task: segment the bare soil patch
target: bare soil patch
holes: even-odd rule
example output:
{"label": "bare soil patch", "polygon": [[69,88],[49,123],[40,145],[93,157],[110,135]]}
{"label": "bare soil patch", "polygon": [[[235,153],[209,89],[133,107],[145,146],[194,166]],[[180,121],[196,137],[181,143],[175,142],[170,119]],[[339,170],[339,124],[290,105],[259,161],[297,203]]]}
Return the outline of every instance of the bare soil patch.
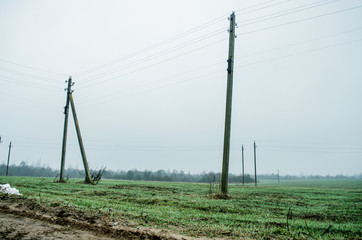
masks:
{"label": "bare soil patch", "polygon": [[0,239],[28,239],[32,240],[45,239],[98,239],[102,240],[113,239],[149,239],[156,240],[169,239],[180,240],[188,238],[182,236],[171,234],[165,231],[145,228],[132,228],[113,221],[109,217],[105,216],[94,215],[71,207],[58,206],[55,204],[50,207],[40,204],[31,199],[27,199],[23,197],[3,194],[0,194]]}

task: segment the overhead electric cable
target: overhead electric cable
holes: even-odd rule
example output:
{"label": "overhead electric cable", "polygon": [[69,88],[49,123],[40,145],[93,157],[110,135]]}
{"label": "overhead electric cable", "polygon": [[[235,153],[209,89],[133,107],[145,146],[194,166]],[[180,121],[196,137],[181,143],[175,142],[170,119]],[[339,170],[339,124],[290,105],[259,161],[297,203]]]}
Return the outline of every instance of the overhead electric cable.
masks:
{"label": "overhead electric cable", "polygon": [[302,149],[295,148],[297,149],[289,149],[285,148],[273,149],[263,147],[259,147],[259,151],[267,151],[284,152],[310,152],[327,153],[350,153],[348,154],[355,153],[362,153],[362,149],[361,151],[356,150],[352,151],[348,151],[339,149]]}
{"label": "overhead electric cable", "polygon": [[64,77],[65,76],[69,76],[66,74],[60,73],[46,70],[30,66],[29,66],[22,64],[16,63],[8,60],[2,59],[0,59],[1,62],[5,62],[11,64],[23,67],[24,68],[32,69],[35,70],[47,73],[49,73],[62,76]]}
{"label": "overhead electric cable", "polygon": [[15,79],[7,77],[8,76],[1,76],[0,74],[0,80],[20,85],[32,87],[39,88],[53,89],[52,90],[56,89],[57,91],[61,89],[59,86],[59,88],[57,87],[41,84],[38,84],[25,81]]}
{"label": "overhead electric cable", "polygon": [[320,40],[337,36],[349,33],[356,31],[362,30],[362,27],[358,27],[360,28],[357,28],[341,32],[327,35],[311,39],[294,43],[289,44],[274,48],[261,51],[252,53],[251,54],[235,57],[235,59],[239,59],[246,58],[262,54],[269,52],[276,51],[282,49],[307,43]]}
{"label": "overhead electric cable", "polygon": [[238,33],[238,36],[243,35],[245,35],[257,32],[275,28],[284,26],[292,24],[301,22],[318,18],[327,16],[344,12],[357,9],[362,7],[362,5],[359,5],[354,7],[340,10],[319,15],[301,19],[285,23],[275,25],[258,29],[246,32]]}
{"label": "overhead electric cable", "polygon": [[[197,80],[205,78],[218,73],[223,73],[225,69],[221,69],[221,70],[214,71],[200,76],[190,78],[185,80],[185,79],[180,80],[175,82],[169,83],[165,85],[151,89],[152,90],[144,90],[136,93],[125,95],[117,96],[116,98],[112,98],[113,100],[116,99],[121,99],[134,96],[159,90],[165,88],[173,86],[179,84],[187,82],[194,80]],[[90,105],[88,100],[87,102],[88,104],[81,106],[81,108],[85,108],[104,103],[105,102],[110,101],[105,99],[101,101],[100,102],[99,98],[96,100],[94,100],[95,104],[91,104]],[[118,92],[117,94],[115,93],[106,95],[105,97],[109,98],[112,96],[120,94],[118,93],[126,92],[133,89],[137,89],[135,88],[137,87],[133,88]],[[148,83],[143,85],[150,85],[155,82],[157,81],[153,81],[152,83]]]}
{"label": "overhead electric cable", "polygon": [[106,67],[125,60],[131,58],[132,58],[145,52],[147,52],[158,47],[166,44],[181,38],[198,31],[202,30],[206,27],[211,26],[224,20],[227,15],[223,15],[223,16],[217,18],[206,23],[193,28],[184,32],[180,34],[178,34],[170,38],[140,50],[132,53],[121,58],[112,61],[101,65],[97,67],[90,69],[86,71],[74,74],[73,76],[78,77],[85,75],[90,72]]}
{"label": "overhead electric cable", "polygon": [[113,68],[106,72],[102,73],[83,79],[82,80],[79,84],[80,85],[81,85],[90,81],[95,78],[100,78],[114,73],[134,66],[139,65],[138,64],[150,61],[170,53],[184,48],[188,46],[192,45],[201,41],[210,39],[210,37],[216,36],[223,32],[225,28],[223,28],[216,31],[214,31],[201,37],[196,38],[179,45],[162,51],[145,57],[127,64],[123,65],[119,67]]}
{"label": "overhead electric cable", "polygon": [[[337,0],[327,1],[323,0],[323,1],[313,3],[304,5],[289,9],[270,14],[259,17],[246,20],[243,21],[238,23],[238,27],[247,26],[252,24],[257,23],[276,18],[295,13],[311,9],[329,4],[339,1],[341,0]],[[284,14],[279,14],[282,13]],[[275,15],[277,16],[272,16]]]}
{"label": "overhead electric cable", "polygon": [[[104,79],[106,80],[99,81],[90,85],[84,86],[78,89],[79,90],[80,90],[93,86],[109,81],[117,79],[122,76],[124,76],[138,72],[143,70],[169,61],[183,56],[191,53],[195,53],[195,52],[208,47],[224,41],[228,39],[226,38],[220,40],[209,44],[192,50],[176,56],[171,57],[161,61],[148,65],[137,69],[133,71],[128,72],[109,79]],[[96,79],[95,79],[91,81],[98,80]]]}
{"label": "overhead electric cable", "polygon": [[[90,72],[95,71],[99,69],[113,65],[119,62],[138,55],[156,48],[163,45],[171,42],[181,38],[190,34],[201,30],[207,27],[223,21],[226,16],[228,16],[229,15],[224,15],[220,17],[210,21],[204,24],[200,25],[182,33],[165,40],[135,52],[125,56],[119,59],[103,64],[99,66],[80,73],[73,74],[73,76],[78,77],[78,78],[84,75],[86,75]],[[240,11],[267,4],[268,3],[276,1],[277,0],[270,0],[262,3],[256,4],[245,8],[236,11]],[[289,0],[278,3],[261,8],[257,9],[247,12],[248,13],[260,10],[266,8],[274,6],[287,2],[291,1],[292,0]]]}
{"label": "overhead electric cable", "polygon": [[[9,72],[15,74],[21,75],[35,79],[42,81],[44,81],[52,83],[60,83],[60,82],[59,79],[49,78],[38,76],[31,74],[20,72],[16,70],[5,68],[1,66],[0,67],[0,71],[4,71]],[[59,81],[59,82],[55,82],[58,81]]]}
{"label": "overhead electric cable", "polygon": [[[361,30],[362,28],[362,27],[358,27],[360,28],[357,28],[345,31],[327,35],[307,40],[289,44],[275,48],[269,49],[262,51],[257,52],[242,56],[236,57],[234,58],[236,59],[240,59],[262,54],[265,53],[275,51],[286,48],[311,42],[320,40],[337,36]],[[195,69],[170,76],[164,78],[163,80],[169,79],[173,79],[173,78],[182,76],[189,73],[199,71],[206,68],[221,64],[224,64],[225,61],[219,61],[211,64],[210,64],[195,68]],[[145,84],[139,85],[132,87],[132,89],[142,86],[143,86],[155,83],[155,82],[159,82],[159,80],[155,81],[152,81]],[[119,91],[116,92],[119,93]]]}
{"label": "overhead electric cable", "polygon": [[290,57],[307,53],[312,52],[318,51],[322,50],[339,46],[344,45],[345,45],[362,41],[362,39],[355,39],[357,40],[353,40],[336,44],[331,45],[313,49],[308,50],[282,56],[268,59],[251,63],[247,64],[239,65],[235,65],[235,68],[241,67],[245,67],[258,64],[267,62],[281,59]]}
{"label": "overhead electric cable", "polygon": [[254,5],[243,9],[235,10],[235,13],[241,12],[243,13],[241,14],[246,14],[258,11],[264,9],[275,6],[286,3],[287,2],[293,1],[291,0],[287,0],[277,3],[267,6],[256,9],[246,12],[242,12],[243,11],[247,10],[247,9],[255,7],[266,4],[270,2],[276,1],[274,0],[270,1],[268,1],[263,3]]}

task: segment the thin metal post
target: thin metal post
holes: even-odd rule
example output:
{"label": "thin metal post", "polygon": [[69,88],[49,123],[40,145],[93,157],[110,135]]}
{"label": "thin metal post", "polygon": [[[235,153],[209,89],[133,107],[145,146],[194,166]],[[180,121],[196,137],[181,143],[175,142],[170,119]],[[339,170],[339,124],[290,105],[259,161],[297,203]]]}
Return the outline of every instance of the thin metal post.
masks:
{"label": "thin metal post", "polygon": [[72,110],[74,122],[77,134],[79,144],[83,161],[85,172],[85,182],[89,183],[93,183],[90,173],[88,165],[85,151],[82,139],[79,125],[76,113],[74,101],[72,95],[72,93],[70,93],[69,96]]}
{"label": "thin metal post", "polygon": [[226,100],[225,123],[224,137],[223,158],[222,172],[221,181],[221,191],[223,194],[227,194],[228,188],[228,183],[229,163],[230,141],[231,121],[232,99],[233,78],[234,56],[235,31],[235,16],[234,11],[230,16],[229,42],[229,54],[227,62],[228,62],[227,75],[227,89]]}

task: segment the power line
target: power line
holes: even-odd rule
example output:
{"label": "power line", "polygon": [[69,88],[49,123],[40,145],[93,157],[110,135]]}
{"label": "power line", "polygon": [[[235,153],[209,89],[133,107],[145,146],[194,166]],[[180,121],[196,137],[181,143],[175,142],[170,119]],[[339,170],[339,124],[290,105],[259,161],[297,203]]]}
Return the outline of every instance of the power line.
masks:
{"label": "power line", "polygon": [[[59,79],[52,78],[48,78],[39,76],[37,76],[30,74],[17,71],[17,70],[5,68],[0,66],[0,69],[2,69],[2,71],[10,72],[11,73],[21,75],[23,76],[32,78],[37,79],[41,81],[44,81],[52,83],[57,83],[54,81],[59,81]],[[53,81],[51,80],[49,79],[53,79]]]}
{"label": "power line", "polygon": [[[185,80],[185,79],[180,80],[175,82],[169,83],[165,85],[149,90],[145,90],[137,93],[127,95],[119,96],[115,98],[111,99],[113,100],[118,99],[122,99],[139,95],[152,92],[165,88],[173,86],[179,84],[191,81],[194,81],[206,78],[207,77],[211,76],[217,73],[223,73],[225,69],[221,69],[223,70],[214,71],[210,73],[196,77],[193,77]],[[99,99],[97,99],[97,103],[95,104],[88,104],[84,106],[80,106],[83,108],[91,107],[92,106],[101,104],[105,102],[110,101],[105,99],[103,101],[99,101]],[[107,95],[108,98],[115,95],[120,93],[120,91],[111,95]],[[156,81],[142,85],[142,86],[149,85],[150,85]],[[131,89],[127,89],[127,90],[121,92],[126,92],[130,90]],[[140,86],[136,86],[138,87],[131,88],[134,89],[135,89]],[[89,103],[89,101],[86,102]]]}
{"label": "power line", "polygon": [[362,7],[362,5],[359,5],[354,7],[328,13],[315,16],[301,19],[285,23],[275,25],[258,29],[246,32],[239,33],[238,36],[243,35],[245,35],[257,32],[275,28],[284,26],[292,24],[301,22],[318,18],[327,16],[344,12],[356,9]]}
{"label": "power line", "polygon": [[110,79],[106,79],[101,81],[99,81],[93,84],[85,86],[79,89],[80,90],[93,86],[98,85],[105,82],[117,79],[122,76],[124,76],[138,72],[151,67],[167,62],[169,62],[169,61],[186,55],[191,53],[195,53],[195,52],[208,47],[224,41],[227,39],[225,38],[212,43],[211,43],[184,53],[166,59],[137,69],[133,71],[119,75]]}
{"label": "power line", "polygon": [[357,28],[341,32],[327,35],[311,39],[294,43],[289,44],[275,48],[269,49],[263,51],[255,52],[254,53],[242,56],[236,57],[236,59],[245,58],[257,55],[282,49],[307,43],[320,40],[337,36],[349,33],[356,31],[358,31],[362,29],[362,27],[358,27],[360,28]]}
{"label": "power line", "polygon": [[65,76],[69,76],[66,74],[60,73],[46,70],[30,66],[29,66],[22,64],[16,63],[8,60],[2,59],[0,59],[1,62],[5,62],[11,64],[16,65],[21,67],[35,70],[47,73],[49,73],[62,76],[64,77]]}
{"label": "power line", "polygon": [[271,61],[277,60],[294,56],[317,51],[335,47],[348,44],[355,43],[361,41],[362,41],[362,39],[357,39],[353,40],[331,45],[313,49],[308,50],[291,54],[286,55],[278,57],[268,59],[251,63],[247,64],[239,65],[235,65],[235,67],[244,67],[254,65]]}
{"label": "power line", "polygon": [[205,29],[207,27],[211,26],[220,22],[224,20],[224,18],[228,15],[224,15],[222,16],[217,18],[210,21],[206,23],[190,29],[184,32],[165,40],[135,52],[125,56],[119,59],[106,63],[94,68],[90,69],[86,71],[75,74],[73,76],[79,77],[88,73],[114,64],[136,56],[142,54],[142,53],[150,51],[158,47],[166,44],[186,36],[198,31]]}
{"label": "power line", "polygon": [[[252,31],[241,33],[241,35],[244,35],[250,33],[268,29],[282,26],[294,23],[312,19],[320,17],[338,13],[354,9],[361,7],[362,6],[356,6],[358,7],[348,8],[350,9],[345,9],[338,11],[333,12],[320,15],[298,20],[291,22],[280,24],[264,28]],[[117,71],[118,71],[122,70],[120,68],[119,70],[113,69],[114,70],[107,73],[100,74],[98,77],[105,76],[103,75],[111,74]],[[338,0],[333,0],[335,1],[330,1],[328,2],[322,1],[315,3],[314,4],[314,5],[318,3],[325,2],[321,4],[326,4],[328,4],[336,1]],[[143,59],[141,62],[144,62],[150,60],[152,55]],[[130,67],[135,65],[138,63],[136,62],[132,63],[131,62],[128,66]],[[308,9],[314,7],[320,6],[321,5],[320,3],[320,5],[309,7],[308,8]],[[308,6],[310,5],[308,4],[299,7],[297,8]],[[162,55],[163,55],[168,52],[167,51],[162,53],[161,54]],[[299,11],[307,9],[306,8],[302,9],[297,10]],[[161,53],[157,53],[156,56],[160,54]],[[86,82],[82,82],[80,84],[84,83]],[[92,80],[88,80],[87,82],[90,81]],[[286,13],[289,14],[291,13]],[[280,16],[282,15],[277,15]]]}
{"label": "power line", "polygon": [[201,41],[210,39],[210,37],[216,36],[223,32],[224,28],[218,30],[211,33],[207,34],[202,37],[196,38],[184,43],[179,45],[148,56],[122,66],[111,69],[109,71],[92,76],[82,80],[82,82],[78,83],[81,85],[88,82],[92,81],[92,79],[99,78],[103,77],[122,70],[138,65],[138,64],[150,61],[165,55],[167,54],[181,49],[199,42]]}
{"label": "power line", "polygon": [[[318,48],[311,49],[304,51],[299,52],[286,55],[274,58],[272,58],[247,64],[240,65],[236,65],[236,67],[244,67],[253,65],[267,62],[281,59],[298,55],[316,51],[322,50],[339,46],[358,42],[362,40],[362,39],[355,39],[357,40],[353,40],[326,46]],[[323,39],[329,37],[347,33],[361,29],[359,28],[357,29],[351,30],[335,34],[333,34],[313,39],[306,41],[296,43],[287,45],[282,47],[261,52],[254,54],[248,55],[248,57],[251,56],[266,52],[273,51],[287,47],[288,47],[308,42]],[[152,82],[136,86],[126,90],[121,91],[117,91],[111,95],[114,95],[144,86],[153,84],[153,83],[161,81],[159,80],[155,81],[152,81]],[[135,94],[124,96],[120,98],[127,97],[141,94],[139,93]],[[182,80],[178,82],[184,82],[194,79],[192,78],[188,80]],[[170,79],[175,77],[176,76],[172,77],[167,77],[167,79]],[[163,88],[168,86],[169,85],[158,88],[157,89]],[[213,66],[217,64],[213,64],[209,66]],[[107,97],[111,96],[108,93]],[[208,76],[211,74],[208,74],[204,76]],[[141,93],[147,92],[149,91],[144,91]],[[218,64],[222,63],[224,62],[220,62]],[[175,84],[170,84],[171,86]],[[205,66],[208,67],[209,65]],[[176,77],[178,76],[177,74]]]}
{"label": "power line", "polygon": [[[119,62],[138,55],[156,48],[163,45],[171,42],[186,36],[190,34],[201,30],[205,28],[220,22],[228,15],[224,15],[220,17],[198,26],[184,32],[168,39],[155,44],[128,55],[122,58],[103,64],[99,66],[80,73],[74,74],[72,75],[79,78],[80,76],[88,74],[90,72],[95,71],[99,69],[104,68],[108,66],[113,65]],[[246,8],[237,10],[236,12],[238,12],[249,9],[255,7],[267,4],[268,3],[276,1],[277,0],[270,0],[265,2],[247,7]],[[287,2],[291,1],[292,0],[288,0],[280,3],[273,4],[262,8],[256,9],[245,13],[249,13],[257,11],[263,9],[281,4]]]}
{"label": "power line", "polygon": [[236,10],[235,9],[235,13],[240,12],[243,14],[246,14],[258,11],[259,10],[260,10],[271,7],[282,4],[284,4],[284,3],[292,1],[293,0],[287,0],[277,3],[267,6],[252,10],[247,12],[243,12],[241,11],[244,11],[251,8],[256,7],[272,2],[277,1],[275,0],[270,0],[259,4],[253,5],[242,9]]}
{"label": "power line", "polygon": [[[196,31],[199,31],[202,27],[214,24],[220,22],[220,18],[210,21],[210,23],[199,26],[192,29],[167,40],[161,42],[153,47],[144,49],[137,52],[133,54],[131,54],[125,57],[118,60],[113,61],[109,63],[104,64],[94,69],[95,70],[106,67],[110,65],[114,65],[116,63],[127,59],[128,58],[133,57],[140,54],[148,51],[154,48],[164,44],[178,39]],[[91,78],[106,75],[113,70],[118,69],[116,68],[110,71],[91,77]],[[83,75],[92,71],[94,70],[90,70],[81,74],[76,74],[75,76],[79,75]],[[155,54],[147,57],[145,58],[150,58],[154,56],[158,56],[159,52]],[[196,41],[198,42],[198,39],[195,39],[188,42],[194,43],[192,42]],[[201,39],[207,39],[208,37],[204,35]],[[188,43],[184,43],[180,46],[184,45],[188,46]],[[175,48],[177,49],[179,47],[174,47],[169,50],[173,50]],[[259,5],[266,4],[264,3],[260,4],[256,4]],[[81,82],[78,84],[82,84],[85,82]],[[275,1],[273,0],[271,1],[267,1],[270,2]],[[220,29],[224,31],[224,28]],[[167,50],[166,50],[162,52],[169,51]],[[225,17],[223,16],[221,20]],[[219,29],[218,31],[214,31],[216,32],[220,31]],[[129,64],[125,65],[128,66]],[[85,78],[88,79],[90,79],[89,78]],[[212,34],[215,32],[211,33]],[[133,64],[132,62],[131,65]]]}
{"label": "power line", "polygon": [[[356,39],[358,40],[354,40],[340,43],[322,47],[308,50],[291,54],[286,55],[261,61],[256,62],[242,65],[238,65],[235,67],[243,67],[258,64],[267,62],[281,59],[298,55],[321,50],[325,49],[353,43],[361,41],[362,39]],[[128,97],[138,95],[143,93],[152,91],[167,87],[174,85],[178,83],[189,81],[195,79],[202,78],[200,77],[196,78],[191,78],[188,80],[184,80],[178,81],[175,83],[168,84],[158,88],[151,90],[142,91],[142,92],[119,97],[116,99],[121,98]],[[152,81],[152,82],[141,85],[139,85],[123,91],[116,91],[118,92],[111,94],[114,95],[144,86],[153,84],[154,83],[159,81]],[[213,74],[215,73],[213,73],[204,75],[202,76],[208,76]],[[325,38],[328,36],[325,36],[321,38],[316,38],[319,39]],[[344,32],[343,33],[354,31],[353,30]],[[343,34],[341,33],[337,33],[339,34],[331,34],[334,35]],[[108,93],[107,97],[111,96]],[[166,78],[170,80],[171,77]],[[90,106],[91,105],[86,105],[86,107]],[[295,45],[296,44],[291,44],[291,45]],[[307,42],[309,41],[305,41],[303,42]],[[330,36],[332,35],[327,35]],[[311,41],[313,40],[308,40]],[[299,44],[301,43],[296,43]],[[103,102],[98,102],[101,103]]]}
{"label": "power line", "polygon": [[284,148],[282,147],[278,148],[262,147],[260,148],[259,146],[259,150],[262,151],[284,152],[303,152],[307,153],[311,152],[324,153],[362,153],[362,149],[349,150],[341,149],[331,149],[315,148],[311,148],[307,149],[303,148]]}
{"label": "power line", "polygon": [[[287,15],[294,13],[303,11],[311,9],[322,6],[336,2],[341,0],[336,0],[328,1],[324,0],[322,1],[304,5],[289,9],[274,13],[255,18],[249,19],[241,22],[245,23],[243,24],[238,23],[238,27],[251,25],[252,24],[261,22],[275,18],[281,17]],[[278,13],[282,13],[285,12],[287,13],[281,14]],[[276,15],[276,16],[272,16],[274,15]],[[278,15],[275,14],[279,14],[279,15]],[[267,17],[270,16],[272,17]],[[248,22],[246,23],[243,22]]]}
{"label": "power line", "polygon": [[[354,40],[337,44],[327,46],[319,48],[309,50],[292,54],[287,55],[276,58],[269,59],[264,61],[257,62],[245,65],[243,65],[243,67],[260,63],[263,63],[269,61],[276,60],[293,56],[307,53],[321,50],[338,46],[348,44],[357,42],[362,41],[362,39],[356,39],[358,40]],[[191,79],[187,80],[182,80],[175,83],[169,84],[155,89],[151,90],[144,91],[140,93],[128,95],[120,98],[128,97],[141,94],[143,93],[161,89],[167,87],[172,86],[178,83],[194,80],[192,77]],[[214,73],[204,75],[203,77],[209,76],[214,74],[216,72],[212,72]],[[201,77],[197,78],[197,79],[201,79]],[[220,72],[222,71],[217,71]]]}
{"label": "power line", "polygon": [[61,89],[61,88],[56,87],[42,84],[31,83],[24,81],[18,80],[11,78],[10,78],[6,76],[1,76],[0,74],[0,80],[16,84],[26,86],[37,88],[48,89],[54,90],[56,89],[57,91]]}

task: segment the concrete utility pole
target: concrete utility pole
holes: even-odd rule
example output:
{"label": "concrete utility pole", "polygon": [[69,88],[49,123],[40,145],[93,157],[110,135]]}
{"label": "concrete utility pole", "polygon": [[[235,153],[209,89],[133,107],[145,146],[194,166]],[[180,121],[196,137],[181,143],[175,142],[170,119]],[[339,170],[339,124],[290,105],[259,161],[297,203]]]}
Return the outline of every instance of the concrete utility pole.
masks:
{"label": "concrete utility pole", "polygon": [[255,141],[254,142],[254,162],[255,176],[255,186],[257,186],[257,177],[256,162],[256,146],[257,148]]}
{"label": "concrete utility pole", "polygon": [[88,165],[85,151],[82,139],[79,125],[76,113],[74,101],[72,95],[72,93],[71,92],[69,96],[72,110],[73,116],[74,121],[77,134],[79,144],[83,161],[85,172],[85,181],[88,183],[93,183],[90,173]]}
{"label": "concrete utility pole", "polygon": [[61,164],[60,173],[60,177],[59,182],[64,182],[64,174],[65,158],[66,152],[67,134],[68,124],[69,106],[69,101],[70,95],[72,91],[71,88],[74,84],[72,83],[72,79],[70,76],[68,80],[68,85],[67,89],[64,89],[67,91],[66,104],[64,110],[65,117],[64,122],[63,138],[62,149]]}
{"label": "concrete utility pole", "polygon": [[244,148],[242,144],[242,178],[243,186],[245,184],[245,180],[244,167]]}
{"label": "concrete utility pole", "polygon": [[227,89],[226,102],[225,125],[224,136],[223,159],[222,171],[221,182],[221,191],[223,194],[227,194],[228,188],[228,183],[229,163],[230,141],[231,118],[232,102],[233,75],[234,59],[234,54],[235,32],[235,14],[234,12],[230,15],[229,44],[228,64],[227,73]]}
{"label": "concrete utility pole", "polygon": [[6,172],[6,176],[8,176],[8,172],[10,157],[12,145],[12,143],[11,141],[9,145],[8,158]]}

